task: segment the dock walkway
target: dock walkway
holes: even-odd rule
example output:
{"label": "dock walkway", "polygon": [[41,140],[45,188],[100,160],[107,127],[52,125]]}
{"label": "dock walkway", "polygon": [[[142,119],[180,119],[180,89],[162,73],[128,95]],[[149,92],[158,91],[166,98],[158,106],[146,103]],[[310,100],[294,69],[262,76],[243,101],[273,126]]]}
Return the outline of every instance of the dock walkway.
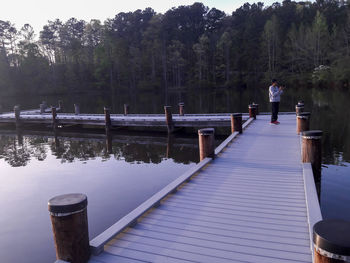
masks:
{"label": "dock walkway", "polygon": [[139,218],[136,225],[130,222],[131,218],[142,211],[143,207],[155,202],[155,198],[163,195],[170,189],[164,189],[129,214],[90,242],[92,249],[99,252],[90,259],[90,263],[129,262],[251,262],[259,263],[312,262],[312,243],[310,239],[310,229],[314,222],[321,219],[314,183],[310,176],[310,168],[301,163],[301,154],[300,139],[295,130],[295,115],[286,115],[280,116],[281,125],[273,126],[269,125],[269,116],[260,116],[240,135],[234,134],[223,144],[227,144],[213,161],[208,157],[196,166],[201,168],[183,175],[181,179],[188,178],[185,183],[174,182],[177,191],[169,195]]}

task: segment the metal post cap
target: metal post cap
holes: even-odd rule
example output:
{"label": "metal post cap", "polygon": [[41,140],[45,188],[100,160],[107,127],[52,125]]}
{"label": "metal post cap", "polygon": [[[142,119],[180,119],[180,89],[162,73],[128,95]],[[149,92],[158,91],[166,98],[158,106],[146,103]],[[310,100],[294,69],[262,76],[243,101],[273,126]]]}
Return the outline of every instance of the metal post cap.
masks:
{"label": "metal post cap", "polygon": [[214,134],[215,129],[213,128],[206,128],[198,130],[198,134],[201,135],[210,135]]}
{"label": "metal post cap", "polygon": [[325,220],[320,221],[314,225],[313,230],[313,241],[316,246],[321,249],[334,254],[346,256],[350,256],[350,221],[339,220],[335,219],[331,219]]}
{"label": "metal post cap", "polygon": [[311,131],[306,131],[302,132],[302,136],[308,137],[321,136],[322,136],[323,132],[320,130],[309,130]]}
{"label": "metal post cap", "polygon": [[182,106],[186,105],[184,104],[186,103],[181,102],[177,105]]}
{"label": "metal post cap", "polygon": [[242,113],[235,113],[231,115],[234,117],[242,117]]}
{"label": "metal post cap", "polygon": [[312,114],[309,112],[300,112],[296,115],[301,116],[309,116]]}
{"label": "metal post cap", "polygon": [[48,204],[48,208],[49,212],[54,213],[72,213],[85,209],[87,206],[87,196],[83,194],[77,193],[71,193],[73,194],[68,194],[57,196],[49,200]]}
{"label": "metal post cap", "polygon": [[311,115],[311,113],[309,112],[301,112],[297,113],[297,118],[303,119],[306,118],[306,119],[310,117]]}

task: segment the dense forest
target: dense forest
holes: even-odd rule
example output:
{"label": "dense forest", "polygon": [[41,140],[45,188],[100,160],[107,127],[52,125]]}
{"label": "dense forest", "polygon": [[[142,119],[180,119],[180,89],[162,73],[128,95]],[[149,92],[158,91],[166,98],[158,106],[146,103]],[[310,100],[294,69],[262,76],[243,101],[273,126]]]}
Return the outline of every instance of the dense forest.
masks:
{"label": "dense forest", "polygon": [[19,29],[9,21],[0,21],[0,95],[33,94],[62,94],[92,91],[135,94],[140,91],[150,91],[164,94],[165,99],[170,90],[193,90],[214,87],[240,88],[248,83],[263,83],[274,77],[298,85],[302,83],[315,83],[329,87],[341,86],[348,87],[350,78],[350,1],[320,0],[313,2],[297,2],[286,0],[266,7],[263,3],[245,4],[229,15],[215,8],[210,9],[201,3],[173,8],[161,15],[150,8],[127,13],[119,13],[113,18],[102,22],[98,20],[85,21],[72,18],[65,22],[58,19],[47,23],[37,35],[28,23]]}

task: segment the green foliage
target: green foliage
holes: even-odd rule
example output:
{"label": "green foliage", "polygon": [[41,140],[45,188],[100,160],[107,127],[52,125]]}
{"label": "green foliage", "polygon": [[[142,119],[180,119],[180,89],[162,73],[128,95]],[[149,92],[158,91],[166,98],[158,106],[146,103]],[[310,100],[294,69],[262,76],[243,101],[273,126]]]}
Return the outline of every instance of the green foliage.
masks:
{"label": "green foliage", "polygon": [[304,81],[320,83],[328,82],[349,83],[350,39],[350,15],[349,2],[330,0],[318,0],[314,2],[296,2],[288,0],[266,7],[261,3],[245,4],[230,15],[214,8],[210,9],[201,3],[173,8],[160,15],[150,8],[126,13],[122,12],[102,23],[98,20],[85,21],[72,18],[64,22],[58,19],[47,23],[36,37],[33,28],[26,23],[19,31],[8,21],[0,21],[0,94],[76,92],[90,91],[96,89],[108,92],[129,94],[131,100],[135,92],[146,90],[162,91],[167,102],[168,89],[184,90],[211,87],[228,87],[243,86],[247,81],[256,83],[277,77],[286,81]]}

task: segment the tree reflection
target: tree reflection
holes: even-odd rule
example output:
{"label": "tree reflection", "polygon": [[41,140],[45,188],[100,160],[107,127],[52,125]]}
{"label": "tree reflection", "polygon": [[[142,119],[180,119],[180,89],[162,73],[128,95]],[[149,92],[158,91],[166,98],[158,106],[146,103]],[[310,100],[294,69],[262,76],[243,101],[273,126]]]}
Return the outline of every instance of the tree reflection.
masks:
{"label": "tree reflection", "polygon": [[60,163],[70,163],[76,161],[86,161],[101,158],[103,162],[112,158],[119,160],[123,160],[129,163],[150,163],[157,164],[166,159],[172,159],[178,163],[183,163],[198,162],[198,143],[196,138],[179,138],[160,136],[131,136],[120,134],[103,134],[69,133],[63,133],[48,131],[6,131],[0,130],[0,134],[7,134],[0,136],[0,159],[3,159],[13,167],[25,166],[33,159],[44,161],[50,153],[62,162]]}

